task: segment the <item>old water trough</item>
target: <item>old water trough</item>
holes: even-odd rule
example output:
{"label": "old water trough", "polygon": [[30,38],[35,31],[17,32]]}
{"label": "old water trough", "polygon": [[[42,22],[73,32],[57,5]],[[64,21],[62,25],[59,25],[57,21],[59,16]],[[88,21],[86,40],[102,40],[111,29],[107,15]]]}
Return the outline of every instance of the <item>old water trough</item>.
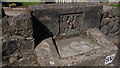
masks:
{"label": "old water trough", "polygon": [[100,21],[102,14],[102,5],[101,5],[97,3],[68,3],[64,4],[55,4],[39,5],[35,5],[29,6],[30,11],[32,12],[31,14],[33,22],[33,26],[37,26],[35,27],[33,27],[34,32],[33,35],[36,41],[35,40],[36,45],[35,50],[35,55],[36,53],[38,63],[42,66],[105,66],[110,65],[113,61],[114,63],[114,59],[116,56],[117,50],[118,50],[116,46],[99,30]]}

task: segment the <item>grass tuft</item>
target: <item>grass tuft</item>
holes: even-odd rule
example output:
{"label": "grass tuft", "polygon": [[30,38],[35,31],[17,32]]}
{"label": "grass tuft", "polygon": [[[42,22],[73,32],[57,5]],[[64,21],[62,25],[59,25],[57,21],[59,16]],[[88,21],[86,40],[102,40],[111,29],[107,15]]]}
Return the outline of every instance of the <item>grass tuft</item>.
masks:
{"label": "grass tuft", "polygon": [[30,5],[35,5],[42,4],[46,4],[43,2],[22,2],[22,6],[27,7]]}

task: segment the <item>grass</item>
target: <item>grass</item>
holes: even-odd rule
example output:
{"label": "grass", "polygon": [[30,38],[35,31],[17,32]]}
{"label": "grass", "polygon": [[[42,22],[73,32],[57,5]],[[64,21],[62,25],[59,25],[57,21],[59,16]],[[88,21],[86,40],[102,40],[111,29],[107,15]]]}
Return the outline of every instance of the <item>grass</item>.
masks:
{"label": "grass", "polygon": [[46,4],[43,2],[22,2],[22,6],[27,7],[30,5],[35,5],[42,4]]}
{"label": "grass", "polygon": [[108,6],[115,7],[120,7],[120,4],[108,4]]}
{"label": "grass", "polygon": [[19,6],[28,7],[30,5],[36,5],[41,4],[45,4],[45,2],[3,2],[2,4],[4,7],[6,7],[4,6],[9,7],[9,4],[15,3],[17,5],[15,6]]}
{"label": "grass", "polygon": [[114,7],[120,7],[120,4],[110,4],[107,2],[101,2],[102,6],[103,5]]}
{"label": "grass", "polygon": [[96,42],[94,38],[90,36],[89,35],[89,40],[93,43],[95,43]]}
{"label": "grass", "polygon": [[107,5],[109,3],[107,2],[101,2],[102,5]]}

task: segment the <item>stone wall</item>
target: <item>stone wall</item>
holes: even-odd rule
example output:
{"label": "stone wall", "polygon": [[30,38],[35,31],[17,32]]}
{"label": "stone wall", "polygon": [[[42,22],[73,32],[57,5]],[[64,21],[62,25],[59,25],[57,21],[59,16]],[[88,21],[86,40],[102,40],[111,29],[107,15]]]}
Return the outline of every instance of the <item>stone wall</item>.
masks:
{"label": "stone wall", "polygon": [[100,30],[110,39],[111,39],[111,41],[117,44],[120,42],[119,40],[120,34],[120,12],[119,14],[120,9],[118,8],[111,8],[107,10],[103,10],[103,16],[101,20]]}
{"label": "stone wall", "polygon": [[[27,12],[23,13],[16,17],[12,17],[6,16],[2,19],[2,62],[3,66],[10,65],[19,65],[19,66],[27,65],[31,66],[29,65],[35,65],[34,63],[35,59],[33,51],[34,47],[34,41],[35,41],[33,37],[33,26],[31,17],[30,13],[25,13]],[[32,57],[33,59],[31,60],[30,61],[28,57]],[[24,64],[23,62],[24,60]],[[23,55],[24,54],[26,55]]]}
{"label": "stone wall", "polygon": [[[2,28],[3,42],[3,43],[5,47],[6,45],[9,49],[9,44],[7,43],[14,42],[18,44],[12,44],[15,45],[17,49],[19,47],[17,46],[23,47],[27,46],[26,49],[27,49],[31,48],[29,47],[34,48],[33,46],[34,46],[33,31],[33,26],[30,13],[22,13],[22,14],[16,17],[7,17],[7,16],[2,19]],[[3,46],[3,51],[4,49],[4,48]]]}
{"label": "stone wall", "polygon": [[[117,45],[118,49],[120,49],[120,15],[119,11],[120,13],[120,8],[111,8],[106,10],[105,8],[103,11],[103,16],[101,20],[100,30],[114,43]],[[118,50],[118,57],[120,57],[119,52],[120,54],[120,50]],[[118,64],[120,64],[120,60],[118,58],[117,61],[118,59]]]}

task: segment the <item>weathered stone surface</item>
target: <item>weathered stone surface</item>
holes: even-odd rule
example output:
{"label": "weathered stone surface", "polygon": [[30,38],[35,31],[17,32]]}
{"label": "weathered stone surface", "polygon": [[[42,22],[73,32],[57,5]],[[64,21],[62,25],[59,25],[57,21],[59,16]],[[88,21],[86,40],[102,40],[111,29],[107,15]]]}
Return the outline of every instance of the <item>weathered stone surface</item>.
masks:
{"label": "weathered stone surface", "polygon": [[115,34],[119,29],[117,22],[111,30],[110,33],[111,33]]}
{"label": "weathered stone surface", "polygon": [[[120,10],[117,8],[111,8],[108,10],[103,12],[103,14],[106,14],[106,17],[102,16],[105,18],[102,18],[101,25],[100,24],[100,29],[103,33],[107,35],[109,39],[111,39],[112,42],[118,44],[120,44],[115,42],[118,40],[120,40],[114,37],[119,35],[120,23],[119,22],[120,18],[119,20],[120,14],[118,13]],[[104,22],[105,22],[108,21],[109,23],[104,24]],[[104,8],[104,10],[105,10],[105,9]],[[109,17],[109,15],[110,15],[110,16]]]}
{"label": "weathered stone surface", "polygon": [[[73,35],[79,33],[80,33],[87,30],[87,29],[96,27],[97,28],[99,27],[101,15],[102,7],[102,5],[93,3],[68,3],[64,4],[62,3],[60,4],[53,4],[41,5],[37,5],[29,6],[30,10],[34,13],[32,13],[33,17],[35,17],[39,22],[40,23],[44,26],[48,28],[45,29],[49,29],[52,33],[54,35],[59,35],[57,34],[64,35]],[[78,17],[78,19],[75,18]],[[69,32],[64,32],[67,31]],[[52,24],[54,25],[51,25]]]}
{"label": "weathered stone surface", "polygon": [[20,50],[33,49],[34,49],[35,45],[34,47],[34,39],[28,39],[24,40],[20,40],[22,41],[21,44]]}
{"label": "weathered stone surface", "polygon": [[26,37],[32,37],[33,35],[33,23],[32,22],[30,13],[22,13],[17,17],[6,17],[2,19],[2,26],[3,30],[2,28],[3,32],[3,36],[5,34],[8,34],[10,36],[16,35]]}
{"label": "weathered stone surface", "polygon": [[15,35],[15,27],[14,29],[15,25],[12,21],[12,17],[4,17],[2,20],[2,33],[4,37],[4,34],[7,34],[8,36]]}
{"label": "weathered stone surface", "polygon": [[9,62],[9,63],[13,63],[17,62],[17,57],[10,57]]}
{"label": "weathered stone surface", "polygon": [[8,58],[3,58],[2,56],[2,66],[6,66],[10,63],[9,62]]}
{"label": "weathered stone surface", "polygon": [[[5,11],[5,13],[7,16],[12,16],[12,17],[15,17],[21,14],[22,12],[26,12],[27,11],[27,8],[23,8],[23,7],[12,7],[12,8],[6,6],[6,7],[3,7],[4,10]],[[16,4],[17,6],[21,4],[17,2]],[[7,4],[8,4],[8,3]],[[22,4],[22,3],[21,3]]]}
{"label": "weathered stone surface", "polygon": [[117,42],[118,44],[118,39],[119,41],[118,36],[115,36],[115,34],[108,34],[107,36],[111,41],[112,42],[116,44]]}
{"label": "weathered stone surface", "polygon": [[[109,10],[106,11],[107,7],[105,9],[103,9],[103,15],[106,15],[106,17],[102,18],[102,21],[101,24],[102,26],[100,26],[100,29],[105,32],[109,32],[107,33],[107,38],[109,38],[111,40],[111,42],[115,43],[118,47],[119,48],[119,44],[120,44],[119,41],[120,40],[120,33],[119,33],[119,30],[120,30],[120,23],[119,22],[120,21],[120,13],[119,12],[120,12],[120,9],[119,8],[110,8],[109,6],[108,8],[110,8]],[[105,21],[107,18],[110,18],[110,20],[108,21],[109,22],[109,24],[107,24],[108,29],[107,30],[103,30],[103,28],[102,27],[104,27],[104,24],[102,22],[105,22]],[[119,61],[120,64],[120,61]],[[109,15],[111,15],[109,16]],[[105,11],[104,11],[105,10]],[[105,25],[106,26],[106,25]],[[118,53],[119,53],[119,52]]]}
{"label": "weathered stone surface", "polygon": [[103,18],[101,22],[101,23],[102,28],[103,26],[107,26],[109,24],[110,20],[110,18]]}
{"label": "weathered stone surface", "polygon": [[3,56],[3,61],[2,59],[3,65],[3,66],[7,66],[5,65],[12,66],[37,66],[36,57],[34,54],[34,50],[29,50],[31,49],[27,50],[17,51],[9,56]]}
{"label": "weathered stone surface", "polygon": [[8,55],[11,54],[17,50],[20,46],[20,44],[15,40],[7,40],[7,41],[3,43],[2,48],[2,56]]}
{"label": "weathered stone surface", "polygon": [[120,34],[120,29],[114,34],[117,36],[119,36]]}
{"label": "weathered stone surface", "polygon": [[52,66],[56,65],[61,64],[61,62],[57,62],[58,60],[59,55],[58,54],[55,48],[54,43],[52,40],[52,38],[50,38],[43,40],[35,49],[35,55],[37,56],[37,60],[40,65],[43,66]]}
{"label": "weathered stone surface", "polygon": [[103,16],[104,18],[108,17],[109,13],[110,12],[104,12]]}
{"label": "weathered stone surface", "polygon": [[87,52],[101,48],[96,42],[95,39],[94,39],[91,37],[79,36],[81,37],[76,37],[67,39],[59,40],[61,41],[56,41],[56,44],[58,48],[59,53],[61,58],[64,58],[77,55],[79,54],[83,54]]}
{"label": "weathered stone surface", "polygon": [[108,17],[111,18],[112,18],[112,15],[109,14]]}
{"label": "weathered stone surface", "polygon": [[2,54],[3,56],[11,54],[14,52],[16,52],[16,50],[20,50],[33,49],[34,47],[34,39],[25,39],[24,37],[18,36],[12,36],[8,37],[8,36],[5,38],[3,38],[2,50]]}
{"label": "weathered stone surface", "polygon": [[107,37],[113,39],[115,38],[115,34],[108,34]]}
{"label": "weathered stone surface", "polygon": [[26,12],[22,13],[21,14],[17,16],[15,26],[16,30],[15,28],[16,31],[15,34],[18,35],[26,37],[32,37],[33,35],[33,23],[32,22],[30,13],[24,13]]}
{"label": "weathered stone surface", "polygon": [[108,24],[108,32],[110,32],[112,28],[113,28],[115,23],[112,21]]}
{"label": "weathered stone surface", "polygon": [[36,66],[36,64],[35,64],[26,58],[21,58],[18,62],[19,66]]}
{"label": "weathered stone surface", "polygon": [[112,8],[114,9],[110,9],[112,10],[108,12],[113,16],[120,16],[120,12],[119,14],[120,9],[118,8]]}
{"label": "weathered stone surface", "polygon": [[[97,29],[91,29],[89,30],[88,31],[88,36],[92,36],[96,41],[97,39],[97,43],[100,44],[97,46],[100,46],[100,49],[96,49],[91,51],[86,52],[86,53],[75,55],[73,55],[63,59],[61,58],[60,57],[59,47],[58,47],[59,45],[58,44],[60,40],[58,41],[57,39],[56,42],[53,38],[49,38],[42,41],[35,49],[35,53],[37,57],[38,63],[42,66],[75,66],[73,65],[82,66],[106,66],[105,64],[105,60],[106,56],[113,54],[116,54],[118,49],[117,48],[111,41],[109,41],[103,33]],[[67,45],[68,43],[68,46],[70,42],[66,42]],[[65,43],[65,41],[67,41],[63,39]],[[66,39],[69,40],[71,39]],[[58,43],[56,43],[57,41]],[[74,45],[73,47],[75,47]]]}
{"label": "weathered stone surface", "polygon": [[19,56],[21,56],[18,61],[18,63],[17,61],[18,66],[37,66],[36,57],[34,54],[34,50],[30,49],[28,50],[24,50],[20,52]]}
{"label": "weathered stone surface", "polygon": [[108,33],[108,27],[107,26],[103,26],[101,29],[101,30],[106,36]]}

